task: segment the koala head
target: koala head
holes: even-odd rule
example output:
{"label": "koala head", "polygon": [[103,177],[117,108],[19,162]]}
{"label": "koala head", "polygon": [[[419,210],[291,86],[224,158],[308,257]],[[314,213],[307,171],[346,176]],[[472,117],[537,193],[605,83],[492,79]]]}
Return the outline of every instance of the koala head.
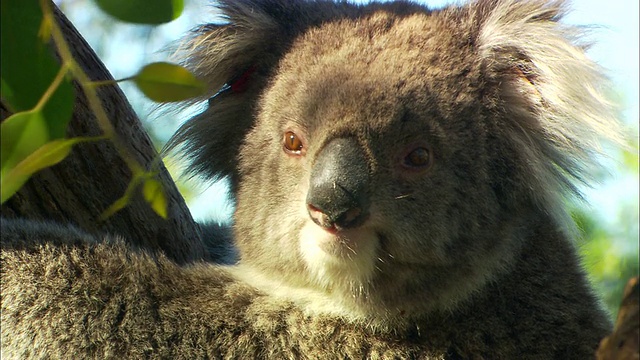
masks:
{"label": "koala head", "polygon": [[477,1],[465,6],[434,10],[404,2],[358,5],[321,1],[227,0],[219,2],[226,23],[200,27],[186,44],[187,64],[211,84],[212,96],[226,83],[230,89],[210,98],[208,110],[186,123],[173,140],[193,163],[192,170],[213,177],[230,177],[237,207],[234,228],[242,263],[292,289],[307,289],[334,302],[338,312],[366,316],[392,316],[450,309],[504,270],[508,272],[520,248],[539,222],[552,222],[562,229],[566,216],[560,203],[575,190],[575,182],[585,180],[600,137],[617,138],[610,109],[602,99],[602,79],[596,66],[584,57],[572,30],[557,23],[563,8],[559,2],[497,0]]}

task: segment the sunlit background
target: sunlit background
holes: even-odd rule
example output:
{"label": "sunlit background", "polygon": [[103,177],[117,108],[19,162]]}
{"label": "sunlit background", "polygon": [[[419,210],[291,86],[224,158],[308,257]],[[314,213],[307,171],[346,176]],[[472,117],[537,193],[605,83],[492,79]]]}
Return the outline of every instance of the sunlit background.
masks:
{"label": "sunlit background", "polygon": [[[591,26],[591,39],[597,43],[589,51],[589,55],[608,71],[614,85],[616,100],[621,104],[620,117],[628,127],[630,151],[608,150],[609,159],[605,161],[609,166],[610,174],[603,174],[602,183],[593,188],[584,189],[588,204],[573,204],[575,217],[582,231],[582,238],[578,243],[593,281],[614,315],[618,307],[623,287],[627,279],[638,274],[638,133],[639,111],[638,105],[639,57],[638,1],[610,0],[605,2],[594,0],[573,1],[572,11],[566,19],[566,23]],[[90,0],[57,0],[56,2],[93,48],[117,80],[134,74],[143,65],[153,61],[170,60],[169,46],[195,25],[218,20],[211,2],[203,0],[186,0],[185,13],[177,21],[157,27],[123,24],[101,13]],[[188,181],[179,177],[181,164],[169,160],[167,165],[177,181],[196,220],[211,219],[229,223],[234,205],[228,200],[225,182],[210,184],[199,179]],[[178,126],[189,117],[189,111],[176,115],[168,115],[154,110],[156,106],[127,83],[122,83],[122,87],[157,147],[161,148]],[[431,7],[439,7],[455,1],[423,1]],[[190,109],[191,115],[199,109]]]}

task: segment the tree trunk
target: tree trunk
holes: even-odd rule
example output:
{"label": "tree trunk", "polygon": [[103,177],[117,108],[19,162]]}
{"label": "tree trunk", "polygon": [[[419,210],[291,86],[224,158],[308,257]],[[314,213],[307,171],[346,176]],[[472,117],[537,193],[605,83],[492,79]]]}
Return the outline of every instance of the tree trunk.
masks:
{"label": "tree trunk", "polygon": [[[155,214],[139,192],[126,207],[105,221],[100,223],[100,215],[115,201],[123,195],[132,177],[130,171],[111,143],[106,140],[76,145],[70,156],[57,165],[39,172],[29,180],[21,190],[1,206],[0,214],[4,217],[19,217],[35,219],[48,219],[65,223],[72,223],[93,234],[107,233],[120,235],[131,242],[152,249],[161,249],[178,262],[183,263],[202,258],[206,254],[198,226],[193,220],[184,200],[161,161],[142,125],[117,84],[99,87],[99,95],[107,114],[121,140],[129,147],[134,158],[147,169],[151,169],[154,162],[159,174],[157,178],[163,185],[168,202],[168,219],[163,219]],[[76,60],[92,80],[113,80],[107,69],[70,22],[56,7],[56,16]],[[74,83],[76,97],[73,116],[68,129],[68,136],[97,136],[102,133],[94,115],[88,106],[87,101],[78,84]],[[3,120],[10,115],[3,104],[0,114]]]}
{"label": "tree trunk", "polygon": [[612,334],[601,341],[600,346],[596,354],[596,360],[627,360],[640,359],[640,291],[639,278],[636,277],[629,280],[626,286],[614,330]]}

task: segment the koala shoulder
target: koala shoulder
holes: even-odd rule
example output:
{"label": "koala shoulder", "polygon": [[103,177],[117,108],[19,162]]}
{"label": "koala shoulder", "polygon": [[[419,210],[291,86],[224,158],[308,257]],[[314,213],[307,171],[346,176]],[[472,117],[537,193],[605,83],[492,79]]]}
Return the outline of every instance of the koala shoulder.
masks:
{"label": "koala shoulder", "polygon": [[[317,357],[358,358],[388,356],[402,358],[410,358],[422,353],[420,343],[407,340],[407,335],[347,322],[332,316],[311,316],[287,300],[266,295],[236,278],[246,277],[248,270],[205,264],[195,264],[179,267],[161,254],[132,248],[119,239],[107,236],[96,238],[72,226],[53,223],[2,218],[2,281],[3,287],[1,325],[3,358],[66,357],[71,352],[84,358],[147,358],[313,358]],[[439,354],[446,352],[446,342],[431,347],[430,353]],[[415,329],[409,336],[420,339]]]}
{"label": "koala shoulder", "polygon": [[[513,337],[513,330],[521,337],[545,340],[545,333],[555,333],[557,311],[581,311],[579,305],[587,300],[578,276],[577,283],[561,282],[557,286],[572,290],[563,296],[571,306],[560,307],[549,302],[546,294],[536,295],[541,289],[529,284],[524,292],[517,282],[528,281],[538,282],[545,269],[528,266],[517,276],[504,277],[480,296],[452,313],[432,313],[426,322],[420,321],[399,327],[306,310],[272,289],[259,291],[255,279],[264,277],[251,268],[239,266],[227,267],[202,263],[179,267],[158,252],[132,248],[120,239],[107,236],[96,238],[72,226],[23,220],[2,219],[1,237],[3,294],[1,319],[2,353],[5,358],[46,357],[64,357],[70,352],[88,357],[102,358],[112,356],[128,358],[149,357],[194,358],[208,357],[217,358],[376,358],[380,357],[434,359],[490,353],[493,358],[508,358],[515,353],[524,358],[550,357],[560,351]],[[588,354],[598,335],[583,324],[575,323],[566,347],[577,353]],[[600,321],[603,334],[607,328],[607,320],[594,310],[588,321]],[[559,251],[557,261],[566,261],[567,252]],[[559,353],[571,358],[576,353]],[[484,338],[481,342],[469,339]],[[586,342],[584,336],[594,338]]]}

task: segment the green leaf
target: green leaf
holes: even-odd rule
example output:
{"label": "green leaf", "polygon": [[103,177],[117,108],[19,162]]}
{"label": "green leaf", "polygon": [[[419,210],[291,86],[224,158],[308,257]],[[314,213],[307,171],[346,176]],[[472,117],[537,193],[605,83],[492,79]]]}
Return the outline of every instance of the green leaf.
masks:
{"label": "green leaf", "polygon": [[[0,60],[1,96],[12,112],[28,111],[34,108],[59,72],[60,66],[53,56],[52,51],[48,44],[49,39],[40,37],[47,35],[46,26],[42,27],[43,15],[38,1],[32,0],[2,0],[0,11]],[[65,80],[57,88],[45,106],[43,113],[48,129],[49,137],[54,138],[61,138],[65,136],[67,125],[72,113],[74,96],[73,89],[69,81]]]}
{"label": "green leaf", "polygon": [[[9,103],[9,99],[13,99],[14,97],[15,96],[11,87],[5,80],[5,79],[0,77],[0,94],[2,98],[3,99],[7,99],[7,105],[12,105]],[[9,106],[9,110],[13,112],[17,112],[11,107],[13,106]]]}
{"label": "green leaf", "polygon": [[50,140],[47,124],[42,112],[38,111],[25,111],[13,115],[6,119],[0,126],[0,144],[1,148],[0,157],[0,172],[3,176],[10,170]]}
{"label": "green leaf", "polygon": [[78,142],[90,140],[86,138],[75,138],[71,139],[57,140],[45,144],[32,153],[15,166],[7,169],[3,169],[3,174],[0,181],[1,202],[3,203],[19,190],[22,185],[36,172],[44,168],[57,164],[69,155],[73,145],[77,144]]}
{"label": "green leaf", "polygon": [[26,182],[29,178],[29,176],[14,176],[10,178],[3,176],[1,180],[0,195],[1,199],[0,200],[0,204],[4,203],[7,200],[17,192]]}
{"label": "green leaf", "polygon": [[160,24],[169,22],[180,16],[184,8],[184,0],[95,0],[98,6],[106,13],[120,20],[127,22],[141,24]]}
{"label": "green leaf", "polygon": [[[34,107],[55,75],[56,69],[50,69],[51,61],[45,63],[42,42],[38,37],[38,33],[43,17],[38,1],[30,0],[2,0],[0,11],[0,72],[2,79],[2,98],[10,104],[13,110],[17,112],[30,109]],[[48,81],[43,79],[49,77]]]}
{"label": "green leaf", "polygon": [[157,62],[145,66],[133,79],[138,88],[148,97],[153,100],[159,102],[169,102],[180,101],[195,97],[203,94],[205,90],[205,84],[199,80],[191,73],[183,67],[178,65],[162,62]]}
{"label": "green leaf", "polygon": [[143,189],[143,193],[145,200],[149,203],[152,208],[158,215],[164,219],[168,218],[167,217],[167,199],[160,182],[154,179],[148,179],[144,182]]}

